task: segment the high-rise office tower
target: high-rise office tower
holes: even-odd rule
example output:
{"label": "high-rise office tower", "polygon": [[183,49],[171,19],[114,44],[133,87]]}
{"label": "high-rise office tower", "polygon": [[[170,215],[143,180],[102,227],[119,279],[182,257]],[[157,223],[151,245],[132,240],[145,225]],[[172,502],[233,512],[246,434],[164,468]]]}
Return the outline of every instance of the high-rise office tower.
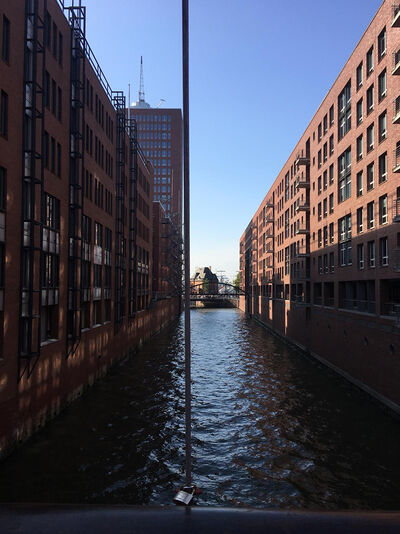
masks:
{"label": "high-rise office tower", "polygon": [[182,221],[182,114],[181,109],[164,108],[158,107],[152,108],[145,100],[143,78],[143,64],[141,58],[140,83],[137,101],[133,103],[130,109],[131,117],[137,120],[139,142],[146,157],[152,163],[154,170],[154,193],[153,200],[162,202],[166,214],[176,226],[180,226]]}

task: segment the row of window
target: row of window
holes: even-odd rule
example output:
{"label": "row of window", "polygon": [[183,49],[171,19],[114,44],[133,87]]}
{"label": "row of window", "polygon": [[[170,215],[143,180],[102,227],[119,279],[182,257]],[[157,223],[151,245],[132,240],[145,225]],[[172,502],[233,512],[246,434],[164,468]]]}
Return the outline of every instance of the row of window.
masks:
{"label": "row of window", "polygon": [[62,68],[63,62],[63,34],[59,31],[55,22],[52,23],[52,18],[49,12],[47,10],[45,14],[44,29],[44,38],[46,47],[51,51],[54,57],[58,62],[58,63]]}
{"label": "row of window", "polygon": [[50,136],[46,130],[44,133],[44,150],[43,157],[44,167],[61,178],[61,158],[62,160],[61,144],[57,142],[54,137]]}
{"label": "row of window", "polygon": [[3,61],[9,64],[10,58],[10,22],[8,18],[3,14],[2,24],[1,43],[1,56]]}
{"label": "row of window", "polygon": [[61,87],[57,86],[56,81],[50,77],[49,71],[45,71],[44,97],[44,104],[46,108],[50,110],[56,116],[59,121],[62,121],[62,91]]}
{"label": "row of window", "polygon": [[1,89],[0,98],[0,136],[2,136],[6,138],[8,137],[8,94],[2,90]]}
{"label": "row of window", "polygon": [[[376,240],[372,240],[365,243],[359,243],[357,246],[357,267],[360,271],[366,268],[375,268],[377,264],[376,249]],[[338,244],[338,265],[341,267],[351,266],[353,263],[353,258],[351,241],[349,241]],[[317,267],[319,275],[333,273],[335,269],[335,260],[334,251],[327,254],[319,255]],[[386,236],[379,239],[379,252],[378,265],[381,267],[387,267],[389,264],[388,239]]]}
{"label": "row of window", "polygon": [[[105,109],[104,105],[97,93],[95,95],[95,108],[94,108],[96,120],[100,126],[104,129],[105,124],[105,132],[107,136],[113,144],[114,123],[111,117]],[[86,82],[86,89],[85,93],[86,105],[93,114],[93,97],[94,93],[93,86],[87,77]]]}

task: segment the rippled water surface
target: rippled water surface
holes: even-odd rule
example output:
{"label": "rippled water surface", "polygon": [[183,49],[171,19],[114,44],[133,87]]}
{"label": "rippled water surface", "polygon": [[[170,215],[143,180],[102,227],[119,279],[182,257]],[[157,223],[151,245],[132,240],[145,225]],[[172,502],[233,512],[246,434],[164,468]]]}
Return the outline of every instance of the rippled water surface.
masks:
{"label": "rippled water surface", "polygon": [[[356,390],[330,371],[290,349],[236,310],[192,310],[193,394],[193,478],[205,493],[198,499],[200,504],[319,509],[400,509],[400,422],[386,414],[364,394]],[[0,501],[93,503],[170,504],[175,488],[183,482],[184,448],[183,349],[183,320],[179,320],[151,341],[131,359],[114,368],[110,374],[0,466]]]}

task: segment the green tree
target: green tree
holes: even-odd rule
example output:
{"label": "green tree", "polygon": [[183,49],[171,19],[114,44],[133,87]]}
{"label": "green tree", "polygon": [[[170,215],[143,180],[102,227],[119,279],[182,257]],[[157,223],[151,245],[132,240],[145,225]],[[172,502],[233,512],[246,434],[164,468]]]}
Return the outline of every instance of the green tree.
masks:
{"label": "green tree", "polygon": [[232,285],[238,288],[240,287],[240,272],[237,272],[237,274],[233,281]]}

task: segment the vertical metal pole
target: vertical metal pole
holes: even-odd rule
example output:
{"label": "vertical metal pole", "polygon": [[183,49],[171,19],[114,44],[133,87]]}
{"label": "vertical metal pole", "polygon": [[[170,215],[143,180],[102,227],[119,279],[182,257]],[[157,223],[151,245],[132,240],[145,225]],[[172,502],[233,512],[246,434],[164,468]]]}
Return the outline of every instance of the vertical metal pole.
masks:
{"label": "vertical metal pole", "polygon": [[188,35],[189,31],[188,24],[188,0],[182,0],[182,44],[183,62],[182,66],[183,70],[183,141],[184,163],[184,253],[185,267],[184,271],[185,289],[185,419],[186,441],[186,484],[190,485],[192,481],[191,464],[191,351],[190,328],[190,207],[189,203],[190,199],[189,190],[189,58]]}

